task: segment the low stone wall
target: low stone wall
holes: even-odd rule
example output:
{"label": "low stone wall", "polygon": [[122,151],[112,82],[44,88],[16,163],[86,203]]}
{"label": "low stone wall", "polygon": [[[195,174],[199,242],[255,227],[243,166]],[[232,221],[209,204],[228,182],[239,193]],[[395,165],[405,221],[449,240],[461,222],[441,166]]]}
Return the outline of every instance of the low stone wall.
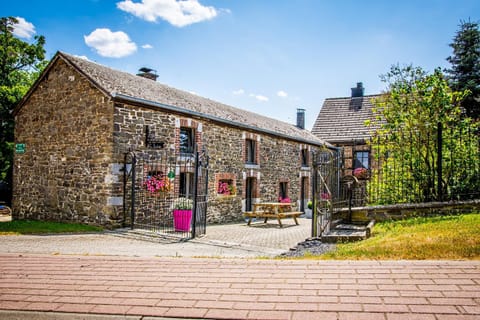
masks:
{"label": "low stone wall", "polygon": [[[402,219],[414,216],[424,216],[444,214],[457,214],[475,211],[480,211],[480,199],[468,201],[437,202],[410,204],[404,204],[388,205],[364,207],[358,207],[352,208],[352,220],[362,222],[373,219],[378,222],[388,220]],[[335,218],[347,218],[349,211],[348,207],[337,210]]]}

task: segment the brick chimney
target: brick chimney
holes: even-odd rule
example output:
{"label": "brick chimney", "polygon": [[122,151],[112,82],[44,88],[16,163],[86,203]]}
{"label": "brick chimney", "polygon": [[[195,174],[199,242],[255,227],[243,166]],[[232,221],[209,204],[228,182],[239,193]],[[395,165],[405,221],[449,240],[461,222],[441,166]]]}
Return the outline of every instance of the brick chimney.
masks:
{"label": "brick chimney", "polygon": [[139,69],[139,73],[137,73],[137,76],[143,77],[154,81],[158,78],[158,75],[156,74],[156,70],[151,69],[146,67],[143,67]]}

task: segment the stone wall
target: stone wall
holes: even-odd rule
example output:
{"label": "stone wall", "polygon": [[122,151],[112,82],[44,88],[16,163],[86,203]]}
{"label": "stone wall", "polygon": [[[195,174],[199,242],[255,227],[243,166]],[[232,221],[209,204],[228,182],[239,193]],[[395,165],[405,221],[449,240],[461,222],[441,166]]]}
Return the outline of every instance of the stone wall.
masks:
{"label": "stone wall", "polygon": [[[365,207],[356,207],[352,208],[352,221],[363,222],[374,220],[379,221],[403,219],[414,216],[424,216],[448,214],[455,214],[475,212],[480,210],[480,200],[473,200],[469,201],[434,202],[427,203],[407,204],[388,205]],[[335,218],[345,218],[348,216],[349,208],[343,208],[336,211]]]}
{"label": "stone wall", "polygon": [[[303,150],[313,151],[313,146],[224,124],[161,109],[136,106],[113,101],[63,60],[58,59],[40,81],[16,116],[15,142],[26,144],[25,154],[15,154],[14,167],[14,193],[13,206],[15,219],[30,219],[72,221],[116,227],[126,221],[123,212],[123,167],[125,154],[131,151],[155,153],[160,147],[178,153],[180,127],[193,128],[196,145],[208,149],[210,160],[209,198],[207,223],[220,223],[242,220],[245,209],[245,189],[247,178],[256,178],[252,202],[278,200],[280,183],[288,185],[287,195],[298,208],[300,201],[309,200],[310,187],[306,188],[305,198],[300,200],[301,180],[310,181],[310,167],[302,167],[301,154]],[[217,193],[218,182],[215,178],[215,174],[232,180],[236,190],[235,194],[226,196]],[[245,163],[247,139],[255,141],[255,163]]]}
{"label": "stone wall", "polygon": [[15,154],[14,165],[13,219],[65,220],[107,225],[119,221],[121,213],[109,204],[118,200],[110,197],[111,189],[112,171],[119,169],[111,167],[112,141],[111,133],[113,126],[113,103],[93,86],[82,76],[60,59],[38,85],[16,116],[15,142],[26,144],[26,152],[22,154]]}
{"label": "stone wall", "polygon": [[[302,177],[310,178],[310,168],[301,168],[301,149],[313,150],[314,147],[283,139],[272,136],[246,131],[236,127],[227,126],[203,119],[192,119],[187,116],[179,114],[166,113],[160,109],[152,109],[123,104],[116,104],[115,111],[115,126],[114,139],[116,147],[116,161],[123,159],[123,153],[132,150],[139,152],[156,152],[145,144],[146,126],[154,132],[155,140],[161,142],[164,147],[173,151],[177,149],[178,137],[175,133],[180,124],[185,125],[190,124],[196,128],[197,138],[197,144],[205,146],[210,157],[209,188],[209,197],[207,223],[222,223],[242,220],[245,209],[245,185],[247,177],[255,177],[258,185],[254,201],[278,201],[280,182],[286,182],[288,186],[288,195],[296,205],[300,199],[300,185]],[[245,139],[254,139],[257,143],[258,156],[256,165],[245,163]],[[218,179],[232,179],[236,191],[234,195],[225,196],[217,193]],[[309,198],[310,186],[306,191],[305,199]]]}

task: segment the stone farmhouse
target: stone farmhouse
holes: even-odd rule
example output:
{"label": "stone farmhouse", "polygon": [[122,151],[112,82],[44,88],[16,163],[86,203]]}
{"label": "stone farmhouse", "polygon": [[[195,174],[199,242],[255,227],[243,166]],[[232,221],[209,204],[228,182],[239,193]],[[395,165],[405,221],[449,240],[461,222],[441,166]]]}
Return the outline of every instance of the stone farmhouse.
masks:
{"label": "stone farmhouse", "polygon": [[[297,126],[230,106],[161,84],[155,80],[157,76],[148,69],[142,69],[138,76],[112,69],[62,52],[58,52],[15,110],[15,143],[22,148],[16,152],[14,159],[13,205],[15,219],[37,219],[71,221],[111,226],[123,224],[122,209],[123,190],[122,183],[125,154],[130,151],[136,152],[161,150],[206,149],[210,158],[208,191],[209,197],[207,221],[213,223],[243,220],[242,212],[251,210],[251,204],[260,201],[277,201],[279,197],[288,197],[302,210],[310,198],[311,182],[311,152],[327,147],[328,143],[304,128],[302,110],[298,113]],[[219,182],[227,183],[234,191],[227,197],[218,193]],[[188,182],[188,173],[176,175],[182,190]]]}
{"label": "stone farmhouse", "polygon": [[372,161],[370,147],[367,143],[371,137],[372,128],[366,126],[364,121],[373,119],[372,107],[373,108],[372,100],[381,95],[364,95],[364,88],[361,82],[355,87],[351,89],[352,93],[350,97],[331,98],[327,98],[324,102],[312,129],[312,133],[321,139],[335,146],[343,148],[344,166],[343,175],[350,175],[355,174],[359,178],[365,178],[369,175],[360,172],[371,169]]}

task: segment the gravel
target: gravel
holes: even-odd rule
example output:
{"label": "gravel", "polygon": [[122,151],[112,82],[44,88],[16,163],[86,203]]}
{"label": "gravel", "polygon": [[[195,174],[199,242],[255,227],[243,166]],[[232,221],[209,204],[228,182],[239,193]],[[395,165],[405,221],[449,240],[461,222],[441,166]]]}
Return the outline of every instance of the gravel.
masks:
{"label": "gravel", "polygon": [[290,249],[290,251],[281,254],[279,257],[303,257],[307,253],[310,255],[321,255],[336,249],[336,245],[331,243],[322,243],[318,238],[312,238],[299,243],[295,247]]}

